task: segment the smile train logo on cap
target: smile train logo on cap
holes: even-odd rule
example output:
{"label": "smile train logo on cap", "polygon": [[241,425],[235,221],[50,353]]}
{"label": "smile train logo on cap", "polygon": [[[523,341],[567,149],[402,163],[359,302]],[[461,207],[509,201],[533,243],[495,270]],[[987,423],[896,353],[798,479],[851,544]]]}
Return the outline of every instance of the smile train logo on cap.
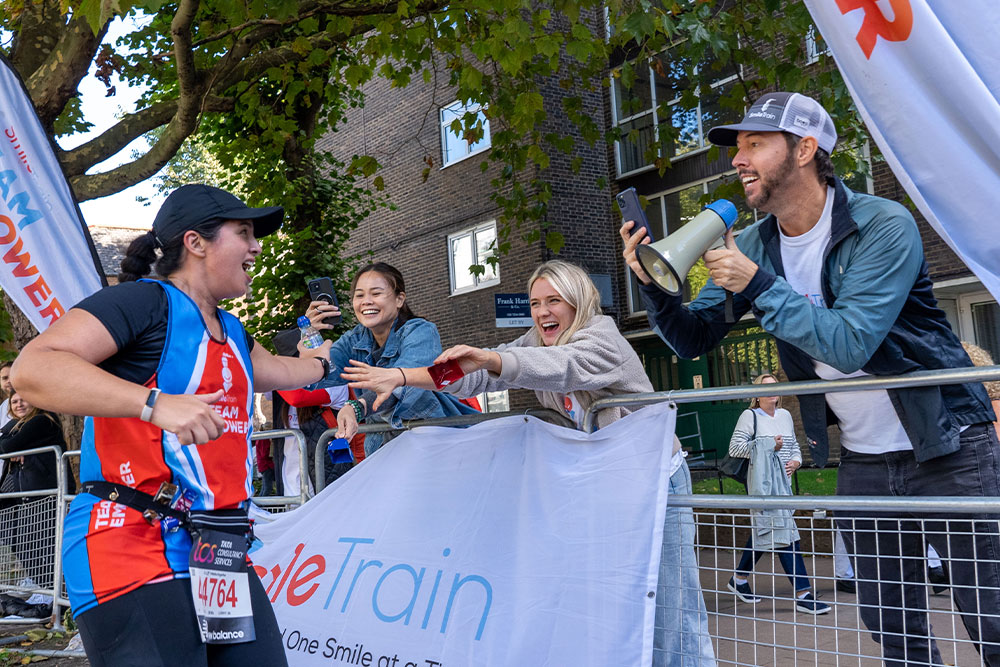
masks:
{"label": "smile train logo on cap", "polygon": [[777,100],[774,98],[768,98],[764,103],[761,108],[761,112],[762,112],[766,113],[768,108],[769,107],[771,103],[775,102]]}

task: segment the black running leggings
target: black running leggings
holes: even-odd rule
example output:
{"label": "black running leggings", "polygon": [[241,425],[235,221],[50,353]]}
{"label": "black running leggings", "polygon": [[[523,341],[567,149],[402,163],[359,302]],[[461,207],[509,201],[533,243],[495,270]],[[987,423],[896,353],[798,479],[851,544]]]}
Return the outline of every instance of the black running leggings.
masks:
{"label": "black running leggings", "polygon": [[255,641],[237,644],[203,644],[200,639],[189,579],[178,579],[144,586],[88,610],[74,618],[80,630],[86,653],[92,667],[245,667],[249,665],[288,667],[274,613],[260,580],[251,567],[249,581],[256,636]]}

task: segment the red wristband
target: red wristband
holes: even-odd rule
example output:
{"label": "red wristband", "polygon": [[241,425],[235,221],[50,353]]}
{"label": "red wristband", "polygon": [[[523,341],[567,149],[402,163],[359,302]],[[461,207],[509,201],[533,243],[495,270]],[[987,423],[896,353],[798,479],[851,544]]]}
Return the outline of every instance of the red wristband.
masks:
{"label": "red wristband", "polygon": [[428,368],[428,372],[437,389],[441,389],[462,378],[465,374],[458,362],[454,360],[450,360],[445,362],[433,365]]}

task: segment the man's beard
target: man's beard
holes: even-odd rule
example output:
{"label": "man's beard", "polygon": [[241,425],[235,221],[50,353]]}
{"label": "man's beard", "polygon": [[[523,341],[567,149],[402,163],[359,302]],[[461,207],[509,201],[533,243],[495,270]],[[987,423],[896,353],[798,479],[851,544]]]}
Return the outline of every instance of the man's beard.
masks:
{"label": "man's beard", "polygon": [[777,188],[781,186],[793,171],[796,165],[794,151],[788,150],[786,158],[778,167],[774,175],[765,175],[758,172],[759,193],[754,197],[746,196],[747,205],[751,208],[770,212],[765,208]]}

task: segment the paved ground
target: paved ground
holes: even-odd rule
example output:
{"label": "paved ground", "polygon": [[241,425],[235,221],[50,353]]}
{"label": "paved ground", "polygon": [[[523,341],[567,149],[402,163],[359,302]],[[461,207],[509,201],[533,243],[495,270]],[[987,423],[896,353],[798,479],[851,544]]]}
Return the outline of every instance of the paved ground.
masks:
{"label": "paved ground", "polygon": [[[731,576],[734,556],[731,550],[702,549],[700,554],[702,583],[719,664],[766,667],[786,667],[798,665],[877,667],[882,664],[878,645],[872,640],[859,619],[856,597],[835,590],[832,558],[822,557],[807,559],[807,565],[821,600],[834,606],[829,615],[813,616],[794,611],[792,587],[778,562],[766,556],[760,560],[751,583],[755,592],[764,598],[754,606],[740,601],[725,587]],[[930,595],[931,624],[944,660],[949,665],[973,666],[982,664],[951,601],[950,594]],[[775,565],[779,574],[773,575]]]}

